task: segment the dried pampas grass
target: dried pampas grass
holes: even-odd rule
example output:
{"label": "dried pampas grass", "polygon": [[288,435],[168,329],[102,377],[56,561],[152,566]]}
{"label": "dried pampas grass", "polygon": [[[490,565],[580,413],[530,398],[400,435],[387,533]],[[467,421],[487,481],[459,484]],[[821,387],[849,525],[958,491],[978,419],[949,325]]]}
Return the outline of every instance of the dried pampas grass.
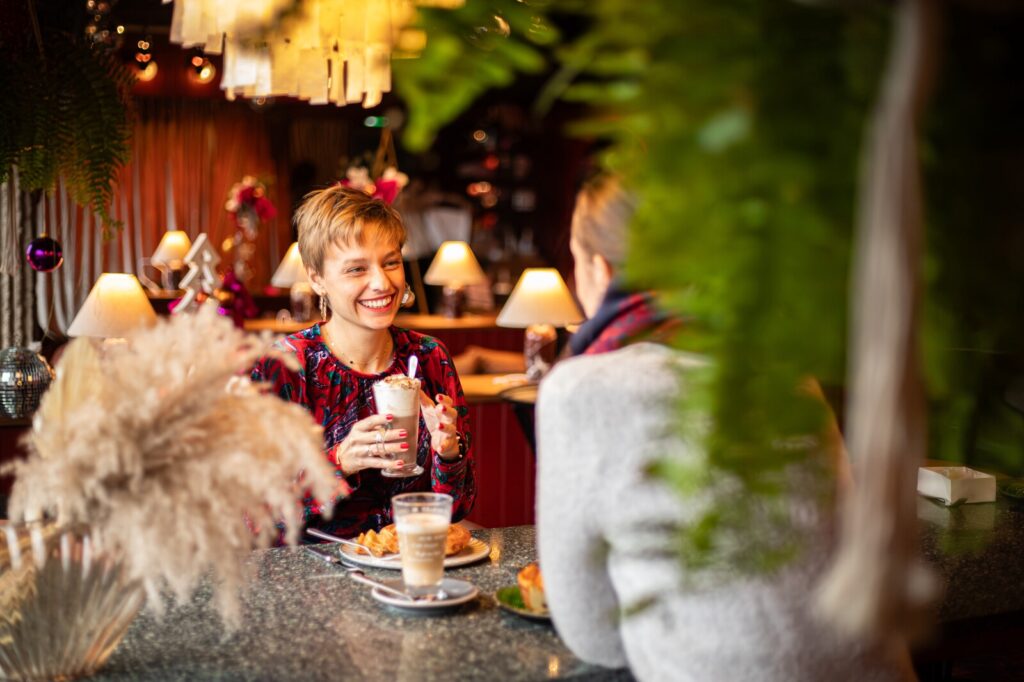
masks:
{"label": "dried pampas grass", "polygon": [[[63,524],[88,523],[99,546],[122,557],[129,578],[142,581],[152,609],[161,610],[160,590],[167,584],[180,601],[188,598],[208,569],[218,585],[217,604],[228,623],[238,623],[238,590],[245,578],[242,558],[254,545],[265,547],[277,538],[276,520],[287,524],[287,540],[294,543],[302,519],[295,477],[304,471],[303,483],[320,500],[333,500],[336,477],[322,454],[322,434],[304,407],[258,391],[237,377],[268,351],[267,337],[247,336],[208,307],[195,314],[174,316],[136,335],[130,343],[98,350],[89,339],[71,342],[57,368],[57,379],[45,395],[27,441],[30,457],[14,466],[16,480],[10,501],[11,518],[29,520],[48,515]],[[262,532],[253,536],[246,519]]]}

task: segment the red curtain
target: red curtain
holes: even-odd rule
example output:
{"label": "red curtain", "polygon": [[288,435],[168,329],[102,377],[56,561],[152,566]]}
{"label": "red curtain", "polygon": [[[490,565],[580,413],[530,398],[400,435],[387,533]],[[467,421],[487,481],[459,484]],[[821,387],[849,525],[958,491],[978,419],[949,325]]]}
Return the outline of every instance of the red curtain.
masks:
{"label": "red curtain", "polygon": [[258,291],[266,284],[288,246],[290,240],[288,178],[272,157],[269,131],[262,115],[239,103],[141,100],[133,144],[133,160],[120,172],[114,204],[126,208],[124,239],[132,239],[136,258],[151,256],[164,232],[169,229],[184,229],[193,240],[199,233],[206,233],[211,243],[218,248],[236,231],[231,215],[223,208],[231,187],[247,175],[255,176],[267,185],[268,196],[278,209],[278,217],[261,225],[256,242],[256,252],[250,263],[254,275],[248,283],[251,290]]}

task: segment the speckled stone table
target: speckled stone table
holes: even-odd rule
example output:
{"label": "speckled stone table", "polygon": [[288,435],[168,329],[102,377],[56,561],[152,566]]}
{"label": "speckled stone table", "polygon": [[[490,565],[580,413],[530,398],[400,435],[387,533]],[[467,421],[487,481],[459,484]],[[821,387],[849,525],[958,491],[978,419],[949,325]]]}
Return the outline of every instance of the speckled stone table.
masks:
{"label": "speckled stone table", "polygon": [[[409,616],[379,604],[370,595],[370,589],[348,579],[344,571],[315,558],[300,548],[277,549],[253,553],[257,580],[244,596],[244,624],[236,633],[226,633],[211,604],[209,590],[201,590],[190,603],[170,609],[161,621],[142,613],[96,680],[386,680],[409,681],[452,680],[633,680],[629,673],[582,664],[564,645],[550,625],[522,619],[499,608],[492,595],[500,587],[515,583],[516,571],[535,557],[534,527],[514,527],[473,532],[492,545],[489,558],[475,565],[448,570],[448,575],[473,582],[482,591],[479,599],[442,616]],[[393,571],[367,569],[366,574],[378,578],[398,577]]]}
{"label": "speckled stone table", "polygon": [[1024,507],[1001,496],[996,503],[964,505],[948,508],[923,498],[917,499],[923,554],[940,579],[943,591],[934,611],[932,627],[915,647],[913,654],[916,671],[922,682],[952,679],[953,668],[969,671],[969,679],[1012,679],[1020,669],[1019,642],[1024,626]]}
{"label": "speckled stone table", "polygon": [[[244,596],[244,622],[240,630],[227,634],[212,607],[210,591],[201,590],[190,603],[170,609],[161,621],[142,613],[96,680],[390,680],[405,681],[456,680],[633,680],[628,671],[603,669],[582,663],[564,645],[550,625],[525,620],[499,609],[492,595],[500,587],[514,583],[516,571],[535,557],[535,528],[527,526],[473,532],[492,546],[489,558],[475,565],[449,570],[449,575],[474,582],[482,591],[478,600],[442,616],[407,616],[375,602],[366,587],[353,582],[340,570],[296,547],[253,553],[256,583]],[[922,547],[926,560],[936,568],[946,587],[936,615],[948,635],[943,640],[962,643],[965,630],[976,630],[980,621],[1024,614],[1024,507],[1002,500],[997,503],[947,509],[919,497],[918,514],[922,522]],[[367,574],[377,578],[397,577],[393,571],[366,569]]]}
{"label": "speckled stone table", "polygon": [[918,496],[918,517],[921,521],[923,554],[943,580],[944,592],[938,608],[938,621],[945,623],[1024,612],[1024,505],[1009,500],[1000,495],[996,503],[974,504],[949,508]]}

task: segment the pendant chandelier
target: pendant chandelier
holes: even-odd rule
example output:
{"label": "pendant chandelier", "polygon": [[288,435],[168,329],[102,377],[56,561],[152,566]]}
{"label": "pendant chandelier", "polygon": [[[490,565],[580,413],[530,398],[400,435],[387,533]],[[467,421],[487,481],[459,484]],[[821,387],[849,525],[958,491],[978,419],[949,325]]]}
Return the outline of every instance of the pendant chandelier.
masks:
{"label": "pendant chandelier", "polygon": [[175,0],[169,40],[185,47],[197,47],[209,54],[223,54],[222,88],[228,99],[288,96],[319,104],[333,103],[339,106],[357,102],[368,108],[380,103],[383,93],[391,90],[391,53],[413,56],[426,44],[423,32],[410,28],[416,6],[459,7],[465,0],[227,0]]}

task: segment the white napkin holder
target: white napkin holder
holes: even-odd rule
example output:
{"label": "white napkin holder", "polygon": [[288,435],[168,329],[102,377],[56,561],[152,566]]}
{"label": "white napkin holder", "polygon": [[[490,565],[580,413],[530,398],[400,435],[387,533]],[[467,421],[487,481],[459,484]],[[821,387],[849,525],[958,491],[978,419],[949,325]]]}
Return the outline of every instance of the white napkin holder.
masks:
{"label": "white napkin holder", "polygon": [[919,494],[942,501],[947,505],[963,502],[972,503],[994,502],[996,498],[996,479],[991,475],[962,466],[944,466],[940,467],[919,467],[917,489]]}

